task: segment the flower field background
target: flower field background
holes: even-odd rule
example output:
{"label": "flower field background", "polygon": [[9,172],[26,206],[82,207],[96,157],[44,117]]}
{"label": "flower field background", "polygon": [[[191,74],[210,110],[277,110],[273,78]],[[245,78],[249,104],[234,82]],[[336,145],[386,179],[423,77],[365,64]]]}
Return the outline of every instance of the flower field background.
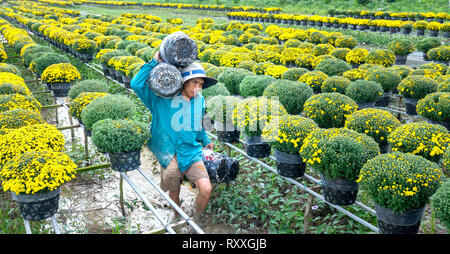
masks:
{"label": "flower field background", "polygon": [[[141,65],[151,59],[165,35],[181,29],[194,39],[199,47],[199,61],[203,64],[208,75],[218,78],[221,86],[202,92],[207,99],[217,95],[239,95],[243,97],[277,95],[289,114],[301,114],[315,120],[320,128],[346,127],[373,137],[379,144],[386,143],[391,132],[402,124],[408,133],[409,122],[424,122],[424,118],[405,116],[399,96],[391,97],[390,105],[397,109],[390,113],[385,109],[378,112],[369,111],[347,118],[357,107],[356,102],[366,102],[372,88],[375,99],[385,92],[391,92],[402,82],[406,92],[399,90],[400,95],[409,91],[408,76],[418,75],[431,84],[432,89],[423,93],[418,100],[429,94],[440,92],[448,96],[449,68],[448,38],[439,35],[441,51],[436,50],[436,61],[432,62],[417,58],[409,59],[406,65],[396,65],[396,46],[391,42],[407,39],[414,45],[406,54],[417,53],[417,44],[424,39],[415,35],[338,29],[314,26],[306,26],[243,20],[230,20],[230,16],[253,13],[267,13],[281,16],[283,12],[327,16],[320,7],[307,12],[285,2],[270,2],[261,9],[238,8],[230,12],[218,10],[222,2],[213,7],[196,9],[189,6],[178,8],[156,6],[138,7],[133,4],[124,7],[122,2],[75,1],[71,4],[63,1],[10,1],[0,5],[0,31],[6,39],[0,52],[0,58],[4,64],[13,65],[0,70],[9,73],[1,82],[24,86],[30,91],[11,88],[26,95],[32,94],[41,107],[38,111],[48,124],[58,125],[54,116],[59,113],[58,109],[45,107],[56,103],[51,95],[43,92],[47,87],[43,84],[59,78],[76,83],[93,80],[87,87],[96,87],[95,93],[83,97],[81,87],[67,102],[73,101],[71,110],[75,119],[80,120],[82,110],[94,100],[107,94],[122,95],[129,99],[136,108],[131,118],[146,124],[151,116],[142,103],[133,93],[126,89],[130,79],[138,72]],[[219,233],[305,233],[304,220],[308,194],[254,163],[232,150],[229,154],[241,162],[241,173],[233,185],[216,185],[206,217],[200,226]],[[308,233],[372,233],[369,229],[315,199]],[[424,157],[438,162],[450,142],[449,133],[437,130],[444,138],[421,144],[400,135],[389,137],[395,152],[407,141],[413,154],[421,154],[425,148],[431,150]],[[88,230],[85,221],[65,231],[79,233],[90,232],[141,233],[140,227],[127,217],[110,216],[107,223],[99,223]],[[2,193],[0,220],[2,233],[24,233],[23,223],[15,205],[7,193]],[[87,158],[81,140],[66,140],[66,152],[78,167],[104,163],[108,160],[91,144]],[[241,85],[245,77],[248,84],[253,84],[258,76],[268,77],[264,87],[288,86],[286,80],[303,82],[310,91],[307,95],[300,88],[297,100],[282,99],[283,91],[274,88],[257,91]],[[66,186],[66,197],[68,201],[77,189],[70,187],[82,183],[100,184],[113,176],[111,171],[102,169],[80,174]],[[418,104],[418,113],[439,122],[448,122],[449,105],[435,105],[425,100]],[[343,103],[345,111],[334,111],[320,102],[307,99],[315,94],[334,92],[347,95]],[[420,233],[448,233],[447,229],[436,217],[428,204],[421,227]],[[40,61],[23,57],[24,52],[33,45],[47,47],[58,56]],[[435,12],[434,17],[444,33],[449,20],[448,13],[442,24],[438,22],[436,13],[441,13],[439,3],[425,6],[423,12]],[[360,208],[352,206],[345,208],[376,226],[376,217]],[[114,82],[92,69],[114,71],[122,78],[121,82]],[[48,222],[33,223],[33,231],[45,233],[52,230]],[[149,210],[135,199],[127,201],[127,210]],[[347,86],[358,80],[366,82],[357,87],[366,87],[363,93],[357,90],[347,92]],[[390,10],[398,12],[419,12],[397,2]],[[361,191],[357,200],[372,207],[373,203],[366,192]],[[381,123],[375,121],[369,126],[356,122],[380,117],[390,121]],[[224,145],[214,140],[218,152],[229,153]],[[266,158],[261,160],[275,168],[275,161]],[[305,186],[314,187],[313,183],[299,179]],[[255,5],[252,1],[238,3],[247,6]],[[356,9],[365,7],[352,4],[347,8]],[[325,111],[335,119],[323,118]],[[375,5],[368,5],[367,10],[375,10]],[[312,168],[307,172],[317,177]],[[374,89],[370,82],[379,83]],[[116,200],[109,200],[118,207]],[[56,61],[60,64],[49,67]],[[65,217],[65,221],[76,221]]]}

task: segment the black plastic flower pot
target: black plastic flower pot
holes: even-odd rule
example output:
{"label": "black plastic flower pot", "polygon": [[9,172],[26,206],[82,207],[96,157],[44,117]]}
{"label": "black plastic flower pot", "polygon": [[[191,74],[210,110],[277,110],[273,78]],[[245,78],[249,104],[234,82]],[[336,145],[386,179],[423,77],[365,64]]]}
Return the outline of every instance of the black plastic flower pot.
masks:
{"label": "black plastic flower pot", "polygon": [[396,57],[395,64],[398,65],[402,65],[406,64],[407,59],[407,55],[396,55]]}
{"label": "black plastic flower pot", "polygon": [[364,103],[357,103],[358,107],[358,111],[359,110],[367,108],[373,108],[375,107],[375,103],[377,102],[368,102]]}
{"label": "black plastic flower pot", "polygon": [[389,106],[390,98],[390,93],[385,93],[380,97],[379,97],[375,103],[375,106],[380,107],[387,107]]}
{"label": "black plastic flower pot", "polygon": [[245,135],[245,144],[246,142],[245,150],[248,156],[256,158],[264,158],[269,156],[271,152],[271,147],[266,143],[262,141],[261,137],[257,136],[253,137],[249,137]]}
{"label": "black plastic flower pot", "polygon": [[140,158],[140,150],[138,151],[127,152],[117,153],[108,153],[110,160],[112,169],[119,172],[126,172],[131,171],[136,169],[141,165]]}
{"label": "black plastic flower pot", "polygon": [[434,30],[430,31],[430,36],[433,37],[437,37],[438,36],[438,32],[440,31],[432,31]]}
{"label": "black plastic flower pot", "polygon": [[425,207],[420,208],[416,209],[407,210],[402,213],[398,214],[395,213],[390,209],[382,207],[375,203],[375,209],[378,222],[378,228],[380,234],[416,234],[418,233],[423,213]]}
{"label": "black plastic flower pot", "polygon": [[380,152],[381,154],[385,154],[390,152],[390,145],[389,143],[385,143],[383,144],[379,144]]}
{"label": "black plastic flower pot", "polygon": [[275,150],[275,156],[277,164],[277,172],[282,176],[288,177],[291,178],[303,177],[306,169],[306,165],[302,160],[302,159],[299,154],[289,154],[281,152],[277,150]]}
{"label": "black plastic flower pot", "polygon": [[330,179],[321,174],[322,185],[324,197],[326,201],[336,205],[344,206],[353,204],[356,200],[358,191],[358,185],[355,181],[351,181],[344,179]]}
{"label": "black plastic flower pot", "polygon": [[217,136],[220,141],[225,142],[231,143],[238,142],[239,140],[240,135],[240,131],[236,130],[234,131],[217,131]]}
{"label": "black plastic flower pot", "polygon": [[50,87],[49,90],[51,90],[54,96],[59,98],[62,97],[67,97],[69,91],[71,87],[71,83],[53,83],[48,85]]}
{"label": "black plastic flower pot", "polygon": [[417,36],[424,36],[425,32],[424,30],[417,30]]}
{"label": "black plastic flower pot", "polygon": [[87,129],[86,129],[85,125],[81,122],[79,122],[80,126],[82,127],[86,134],[86,136],[91,137],[92,131]]}
{"label": "black plastic flower pot", "polygon": [[13,200],[17,201],[19,205],[19,210],[21,214],[24,219],[29,220],[36,221],[45,219],[50,217],[54,215],[58,210],[59,205],[60,189],[58,189],[48,192],[36,194],[16,194],[12,192],[13,196]]}
{"label": "black plastic flower pot", "polygon": [[404,98],[403,97],[406,110],[407,115],[411,115],[412,116],[417,115],[416,107],[417,105],[418,100],[414,99],[406,98]]}

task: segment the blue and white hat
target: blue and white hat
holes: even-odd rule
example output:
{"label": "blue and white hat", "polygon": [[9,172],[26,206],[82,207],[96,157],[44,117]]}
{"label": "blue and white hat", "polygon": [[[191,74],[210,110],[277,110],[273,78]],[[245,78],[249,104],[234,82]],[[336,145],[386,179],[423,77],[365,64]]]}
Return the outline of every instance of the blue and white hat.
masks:
{"label": "blue and white hat", "polygon": [[206,76],[205,71],[203,67],[200,63],[195,62],[182,69],[181,73],[183,80],[183,84],[187,81],[194,78],[202,78],[204,79],[204,83],[202,89],[205,89],[211,86],[216,84],[218,82],[216,79]]}

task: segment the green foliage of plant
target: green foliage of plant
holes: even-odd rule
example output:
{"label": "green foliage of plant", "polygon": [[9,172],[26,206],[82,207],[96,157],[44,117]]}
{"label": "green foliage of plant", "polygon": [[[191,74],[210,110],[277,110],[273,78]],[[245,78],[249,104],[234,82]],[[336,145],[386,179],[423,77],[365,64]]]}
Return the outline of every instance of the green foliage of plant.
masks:
{"label": "green foliage of plant", "polygon": [[441,184],[441,185],[437,190],[430,198],[431,207],[437,218],[441,222],[445,225],[447,229],[450,229],[450,180],[448,180]]}
{"label": "green foliage of plant", "polygon": [[252,60],[246,60],[241,62],[240,62],[237,67],[242,69],[246,69],[250,71],[252,71],[253,66],[257,63],[256,62]]}
{"label": "green foliage of plant", "polygon": [[233,112],[236,106],[242,99],[238,97],[234,96],[216,96],[218,97],[214,97],[214,105],[210,111],[209,112],[211,119],[218,122],[228,124],[226,123],[233,124]]}
{"label": "green foliage of plant", "polygon": [[282,80],[278,80],[269,84],[264,91],[263,96],[274,99],[273,97],[277,98],[284,107],[289,114],[297,114],[303,112],[303,106],[307,99],[311,97],[314,93],[312,88],[308,85],[304,83],[296,81]]}
{"label": "green foliage of plant", "polygon": [[346,61],[346,57],[349,52],[351,52],[352,51],[348,48],[337,48],[330,52],[330,55],[335,57],[336,58],[341,60]]}
{"label": "green foliage of plant", "polygon": [[351,82],[349,79],[341,76],[331,76],[326,79],[323,83],[321,87],[322,94],[323,93],[330,93],[337,92],[335,93],[345,94],[345,90],[347,87]]}
{"label": "green foliage of plant", "polygon": [[412,75],[407,77],[400,82],[397,87],[399,94],[407,98],[417,99],[418,100],[424,98],[426,95],[437,91],[438,83],[434,80],[430,78],[424,76],[418,75]]}
{"label": "green foliage of plant", "polygon": [[364,108],[366,109],[359,110],[350,115],[346,120],[345,124],[345,128],[351,129],[360,133],[363,133],[373,138],[377,143],[382,144],[386,144],[388,135],[393,131],[400,125],[400,121],[396,118],[389,112],[384,110],[372,108]]}
{"label": "green foliage of plant", "polygon": [[0,95],[15,94],[27,95],[31,95],[31,94],[30,90],[23,86],[14,84],[4,83],[5,84],[0,84]]}
{"label": "green foliage of plant", "polygon": [[354,100],[355,102],[360,103],[374,102],[381,96],[383,92],[383,88],[382,87],[379,83],[372,81],[360,80],[356,80],[349,84],[346,89],[345,94]]}
{"label": "green foliage of plant", "polygon": [[288,71],[284,72],[281,76],[282,79],[291,80],[291,81],[295,81],[299,80],[300,77],[304,74],[309,71],[310,70],[308,70],[304,68],[292,67],[294,68],[289,68]]}
{"label": "green foliage of plant", "polygon": [[214,85],[205,89],[202,89],[202,94],[204,98],[208,98],[214,96],[221,95],[226,96],[230,95],[230,93],[223,83],[219,82]]}
{"label": "green foliage of plant", "polygon": [[125,48],[126,51],[130,53],[130,54],[134,56],[138,50],[144,48],[148,47],[149,46],[145,43],[137,42],[133,42],[135,43],[128,44]]}
{"label": "green foliage of plant", "polygon": [[298,154],[303,143],[303,140],[315,129],[319,126],[311,119],[296,115],[286,115],[280,117],[277,121],[273,121],[267,125],[263,130],[262,136],[267,143],[274,149],[288,154]]}
{"label": "green foliage of plant", "polygon": [[450,61],[450,46],[440,46],[429,50],[427,54],[428,58],[435,61],[439,61],[447,63]]}
{"label": "green foliage of plant", "polygon": [[207,68],[209,69],[205,70],[205,74],[210,77],[215,78],[217,79],[220,74],[224,71],[226,67],[214,66],[216,67]]}
{"label": "green foliage of plant", "polygon": [[343,127],[345,123],[345,119],[355,111],[357,110],[358,106],[351,98],[345,95],[337,93],[324,93],[311,96],[304,104],[304,115],[312,119],[322,128],[336,128]]}
{"label": "green foliage of plant", "polygon": [[36,64],[35,69],[38,74],[42,74],[45,69],[51,65],[61,63],[70,63],[70,61],[68,57],[64,55],[50,52],[33,60]]}
{"label": "green foliage of plant", "polygon": [[9,72],[15,74],[19,76],[22,76],[21,72],[15,65],[11,64],[4,63],[0,63],[0,72]]}
{"label": "green foliage of plant", "polygon": [[257,97],[262,96],[264,91],[268,85],[276,81],[277,79],[271,76],[267,75],[249,75],[251,76],[246,76],[241,82],[239,86],[240,95],[244,96],[245,97],[253,96]]}
{"label": "green foliage of plant", "polygon": [[342,48],[353,49],[358,43],[357,39],[355,37],[347,35],[343,35],[345,36],[340,36],[335,40],[335,44],[336,48]]}
{"label": "green foliage of plant", "polygon": [[[304,162],[325,175],[328,178],[346,178],[347,180],[354,181],[358,179],[359,171],[366,162],[379,154],[380,150],[378,144],[370,137],[365,134],[357,132],[353,130],[343,128],[319,129],[314,130],[304,139],[303,144],[300,150],[300,154]],[[336,157],[342,156],[341,159]]]}
{"label": "green foliage of plant", "polygon": [[89,103],[84,109],[81,114],[81,118],[87,130],[92,130],[92,127],[97,121],[109,118],[114,120],[119,119],[132,119],[136,112],[136,107],[134,103],[129,99],[125,96],[121,95],[112,95],[110,94],[105,96],[98,98]]}
{"label": "green foliage of plant", "polygon": [[445,123],[450,123],[450,92],[436,92],[427,95],[423,98],[418,101],[416,108],[418,114],[426,118],[430,119],[434,121]]}
{"label": "green foliage of plant", "polygon": [[108,52],[103,55],[100,59],[100,63],[104,66],[108,66],[108,63],[110,59],[116,56],[130,56],[130,53],[124,50],[113,50],[115,51]]}
{"label": "green foliage of plant", "polygon": [[329,76],[341,75],[346,71],[347,71],[353,68],[349,65],[349,64],[342,60],[338,59],[330,58],[331,59],[326,59],[322,61],[317,65],[315,70],[320,71],[321,71]]}
{"label": "green foliage of plant", "polygon": [[383,91],[385,92],[389,92],[396,88],[402,79],[400,75],[398,72],[385,69],[380,69],[373,71],[369,71],[367,77],[365,78],[369,81],[373,81],[379,83],[383,87]]}
{"label": "green foliage of plant", "polygon": [[425,122],[416,122],[404,124],[395,129],[388,137],[388,141],[392,146],[392,151],[397,151],[419,155],[431,161],[438,162],[444,153],[447,146],[450,145],[450,135],[448,131],[444,126],[437,124],[433,124]]}
{"label": "green foliage of plant", "polygon": [[85,80],[79,81],[72,85],[68,93],[68,97],[72,100],[74,100],[77,96],[83,92],[108,92],[109,90],[108,84],[103,81],[104,80],[94,79],[88,79],[90,80]]}
{"label": "green foliage of plant", "polygon": [[149,126],[147,126],[143,123],[122,119],[111,120],[113,119],[104,119],[95,123],[92,128],[92,141],[99,150],[101,152],[109,152],[116,153],[127,152],[140,151],[142,147],[150,138]]}
{"label": "green foliage of plant", "polygon": [[398,152],[394,152],[389,154],[382,154],[368,161],[364,166],[361,171],[360,179],[358,179],[361,189],[365,190],[374,202],[383,207],[391,209],[395,213],[401,213],[407,210],[422,208],[429,202],[429,198],[436,192],[443,180],[442,172],[436,163],[431,162],[419,156]]}
{"label": "green foliage of plant", "polygon": [[323,174],[327,178],[335,179],[338,178],[342,178],[353,181],[357,179],[361,168],[363,165],[361,158],[364,154],[362,145],[353,139],[344,135],[338,135],[338,136],[327,138],[323,138],[318,142],[317,146],[318,151],[321,151],[320,156],[321,162],[313,165],[314,169]]}
{"label": "green foliage of plant", "polygon": [[388,46],[388,50],[389,49],[393,51],[395,55],[399,55],[403,56],[407,55],[415,50],[415,47],[412,41],[408,39],[395,39],[397,40],[393,40]]}
{"label": "green foliage of plant", "polygon": [[426,54],[427,54],[430,49],[435,48],[441,46],[441,40],[437,38],[426,38],[419,40],[416,44],[416,48],[422,52]]}
{"label": "green foliage of plant", "polygon": [[28,125],[39,124],[43,124],[44,121],[41,115],[37,112],[32,111],[26,109],[18,108],[16,109],[9,110],[0,113],[0,135],[6,134],[7,130],[20,128]]}
{"label": "green foliage of plant", "polygon": [[218,77],[218,81],[223,83],[230,93],[231,94],[239,94],[239,86],[243,79],[247,76],[251,75],[255,75],[254,73],[249,71],[245,69],[234,68],[232,67],[227,67]]}

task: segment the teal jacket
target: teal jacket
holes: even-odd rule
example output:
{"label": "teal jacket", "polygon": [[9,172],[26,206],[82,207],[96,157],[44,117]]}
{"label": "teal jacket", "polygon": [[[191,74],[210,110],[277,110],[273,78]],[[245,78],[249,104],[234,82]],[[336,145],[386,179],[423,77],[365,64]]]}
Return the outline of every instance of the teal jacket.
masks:
{"label": "teal jacket", "polygon": [[188,102],[182,97],[180,91],[179,95],[172,98],[164,98],[156,95],[149,87],[147,82],[147,78],[152,69],[158,64],[158,60],[154,58],[151,61],[143,65],[138,73],[131,81],[130,85],[137,95],[143,102],[146,107],[150,110],[152,116],[151,131],[151,139],[147,143],[150,149],[155,155],[161,165],[165,170],[176,153],[180,172],[186,171],[193,163],[202,160],[202,148],[211,142],[203,128],[202,121],[205,114],[205,101],[202,95],[199,94]]}

